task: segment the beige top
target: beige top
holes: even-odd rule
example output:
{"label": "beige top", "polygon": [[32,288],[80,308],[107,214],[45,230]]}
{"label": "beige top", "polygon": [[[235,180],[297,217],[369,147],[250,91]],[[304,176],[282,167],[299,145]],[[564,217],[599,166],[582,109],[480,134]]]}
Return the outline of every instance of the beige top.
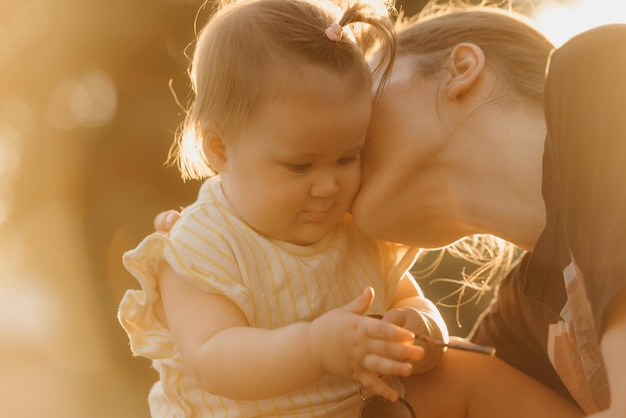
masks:
{"label": "beige top", "polygon": [[271,329],[302,321],[310,321],[328,311],[347,303],[360,294],[366,286],[373,286],[376,296],[369,313],[382,313],[389,308],[399,280],[414,262],[418,250],[368,238],[355,228],[350,216],[332,233],[314,245],[300,246],[270,239],[257,233],[238,217],[223,193],[218,176],[203,183],[197,202],[185,209],[169,235],[154,233],[145,238],[137,247],[124,255],[124,265],[141,283],[141,289],[127,291],[119,307],[119,320],[129,336],[133,353],[150,359],[161,377],[151,390],[149,401],[152,417],[328,417],[357,417],[360,403],[358,383],[330,374],[315,384],[277,397],[256,401],[240,401],[214,395],[203,390],[192,376],[186,373],[169,331],[156,317],[154,306],[159,297],[155,273],[160,259],[164,259],[181,275],[204,291],[221,294],[232,300],[244,313],[250,326]]}

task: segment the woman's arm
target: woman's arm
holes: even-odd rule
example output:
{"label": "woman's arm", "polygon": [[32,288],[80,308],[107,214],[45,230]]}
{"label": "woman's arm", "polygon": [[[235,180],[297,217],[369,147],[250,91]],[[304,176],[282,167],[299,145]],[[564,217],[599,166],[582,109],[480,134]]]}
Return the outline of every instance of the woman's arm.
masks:
{"label": "woman's arm", "polygon": [[310,323],[301,322],[273,330],[250,327],[240,309],[226,297],[205,292],[180,276],[167,263],[161,263],[159,281],[164,319],[171,332],[176,346],[190,374],[194,375],[206,390],[214,394],[236,399],[260,399],[280,395],[316,382],[328,373],[354,379],[381,396],[394,400],[399,395],[380,379],[379,375],[392,374],[407,376],[411,374],[411,366],[405,359],[418,359],[424,354],[420,348],[412,345],[414,335],[403,328],[364,316],[374,296],[370,288],[347,305],[330,311]]}
{"label": "woman's arm", "polygon": [[621,418],[626,416],[626,398],[622,395],[626,393],[626,357],[623,352],[626,346],[626,289],[621,291],[614,297],[605,314],[603,323],[604,325],[601,340],[601,347],[605,365],[607,371],[611,396],[611,407],[607,410],[591,416],[595,418]]}
{"label": "woman's arm", "polygon": [[459,350],[448,350],[438,366],[427,372],[405,379],[406,389],[406,398],[419,416],[431,417],[502,418],[578,418],[585,416],[575,404],[496,357]]}

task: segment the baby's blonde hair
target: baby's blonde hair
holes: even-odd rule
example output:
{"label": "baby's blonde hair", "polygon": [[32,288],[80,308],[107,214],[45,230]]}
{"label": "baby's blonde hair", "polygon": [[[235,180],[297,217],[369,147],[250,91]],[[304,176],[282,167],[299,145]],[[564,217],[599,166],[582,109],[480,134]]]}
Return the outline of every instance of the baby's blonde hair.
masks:
{"label": "baby's blonde hair", "polygon": [[[372,85],[372,73],[367,62],[366,53],[375,44],[385,51],[384,58],[379,67],[384,80],[388,77],[395,52],[395,33],[386,0],[379,0],[378,8],[369,3],[355,3],[344,10],[335,3],[315,0],[240,0],[222,2],[198,36],[190,70],[193,98],[170,152],[168,162],[177,163],[184,179],[200,179],[214,174],[203,152],[204,141],[209,135],[216,132],[224,139],[244,131],[255,109],[267,100],[284,96],[294,87],[293,80],[304,81],[296,76],[304,66],[313,66],[337,74],[346,87],[355,91],[370,90]],[[334,21],[343,27],[343,35],[340,41],[332,41],[324,32]]]}

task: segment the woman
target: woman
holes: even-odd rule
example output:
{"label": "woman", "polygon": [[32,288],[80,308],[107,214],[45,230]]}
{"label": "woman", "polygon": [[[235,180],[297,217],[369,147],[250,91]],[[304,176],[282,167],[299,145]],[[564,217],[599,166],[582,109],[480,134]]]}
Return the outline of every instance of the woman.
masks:
{"label": "woman", "polygon": [[[626,150],[624,118],[617,113],[626,109],[625,58],[626,28],[619,26],[577,37],[553,55],[546,93],[546,115],[543,109],[544,73],[552,45],[540,34],[513,15],[483,6],[448,10],[423,16],[399,31],[396,64],[388,85],[374,105],[363,164],[362,186],[352,209],[356,221],[366,233],[376,237],[426,248],[442,247],[473,233],[492,234],[505,239],[529,252],[501,286],[494,303],[473,334],[475,342],[495,345],[499,357],[579,404],[585,413],[600,417],[617,417],[626,415],[626,402],[618,394],[626,393],[626,367],[620,348],[626,346],[626,237],[626,188],[623,184]],[[488,358],[449,351],[436,369],[412,379],[406,398],[426,416],[437,416],[437,400],[455,401],[448,393],[472,392],[473,388],[494,383],[482,375],[493,363]],[[159,228],[164,229],[164,220],[171,212],[156,219]],[[588,105],[584,110],[574,107],[576,103]],[[518,392],[522,400],[528,393]]]}
{"label": "woman", "polygon": [[503,237],[529,252],[500,287],[496,300],[473,334],[474,342],[493,345],[502,359],[577,402],[587,414],[605,410],[602,416],[624,416],[626,409],[622,394],[626,393],[626,365],[618,347],[626,347],[626,168],[626,25],[610,26],[577,36],[554,53],[550,63],[545,93],[545,118],[541,96],[544,63],[550,46],[542,36],[499,14],[472,9],[445,14],[412,24],[399,32],[397,62],[390,83],[373,109],[364,164],[362,186],[353,208],[355,219],[365,232],[376,237],[426,248],[439,247],[471,234],[486,233]]}

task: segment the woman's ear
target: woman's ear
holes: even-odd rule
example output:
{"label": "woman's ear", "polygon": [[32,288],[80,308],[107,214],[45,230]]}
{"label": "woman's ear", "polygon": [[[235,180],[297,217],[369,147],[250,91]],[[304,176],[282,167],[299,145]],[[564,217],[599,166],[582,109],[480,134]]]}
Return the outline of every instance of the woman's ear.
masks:
{"label": "woman's ear", "polygon": [[205,155],[209,163],[214,170],[219,173],[223,172],[226,168],[227,158],[226,147],[222,138],[214,132],[208,132],[205,138],[203,146]]}
{"label": "woman's ear", "polygon": [[453,100],[457,99],[466,93],[472,88],[484,69],[485,63],[485,58],[484,53],[480,47],[471,43],[462,43],[455,46],[451,53],[446,66],[449,73],[446,85],[448,99]]}

